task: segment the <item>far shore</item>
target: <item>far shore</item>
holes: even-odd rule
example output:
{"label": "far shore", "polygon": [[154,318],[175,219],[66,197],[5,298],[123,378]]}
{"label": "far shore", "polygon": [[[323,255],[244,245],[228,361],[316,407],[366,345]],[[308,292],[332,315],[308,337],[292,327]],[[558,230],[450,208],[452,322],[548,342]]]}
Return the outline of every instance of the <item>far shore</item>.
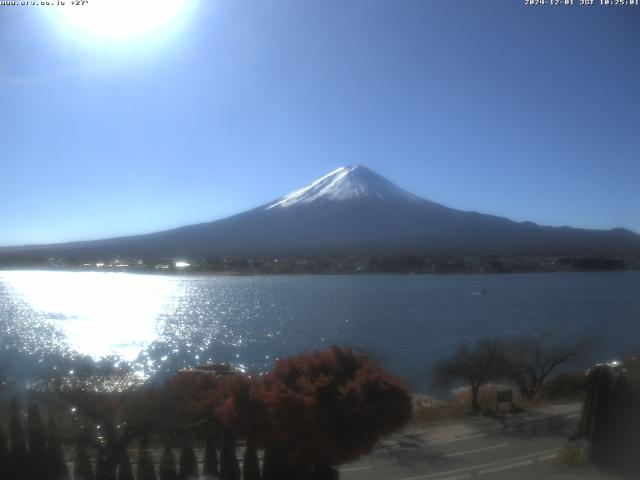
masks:
{"label": "far shore", "polygon": [[0,270],[96,271],[101,272],[123,272],[145,274],[227,276],[300,275],[361,275],[394,274],[442,275],[576,272],[595,272],[640,270],[640,252],[600,254],[576,253],[558,255],[546,254],[531,255],[501,254],[384,253],[331,253],[323,255],[278,255],[254,257],[215,257],[201,258],[186,255],[160,256],[131,256],[89,257],[75,256],[51,257],[29,256],[0,256]]}
{"label": "far shore", "polygon": [[494,275],[538,274],[553,273],[561,274],[574,273],[596,273],[640,271],[640,268],[626,268],[603,270],[571,270],[567,269],[549,270],[530,270],[508,271],[462,271],[440,272],[391,271],[387,272],[379,271],[285,271],[254,272],[227,270],[192,270],[188,269],[178,270],[132,269],[90,269],[84,268],[33,266],[0,267],[0,272],[23,271],[44,272],[91,273],[125,273],[139,275],[174,276],[230,277],[261,277],[284,276],[382,276],[386,275],[409,276],[453,276]]}

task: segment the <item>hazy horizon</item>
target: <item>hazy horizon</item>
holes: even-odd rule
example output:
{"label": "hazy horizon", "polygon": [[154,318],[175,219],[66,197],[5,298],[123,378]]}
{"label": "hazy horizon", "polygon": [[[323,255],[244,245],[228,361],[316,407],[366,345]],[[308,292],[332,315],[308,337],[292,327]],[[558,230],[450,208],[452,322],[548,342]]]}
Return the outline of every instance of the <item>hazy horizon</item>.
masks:
{"label": "hazy horizon", "polygon": [[[87,241],[100,240],[112,238],[116,238],[122,236],[136,236],[159,232],[157,231],[141,232],[134,233],[117,236],[94,238],[89,238],[73,239],[68,241],[56,242],[57,243],[70,243]],[[48,243],[32,243],[34,244],[12,245],[0,245],[0,247],[29,246],[46,245]],[[224,219],[239,213],[244,213],[242,212],[237,212],[224,217],[212,219],[203,223],[213,222]],[[185,224],[181,224],[173,227],[168,227],[167,230],[184,227],[189,225]],[[254,206],[250,209],[255,209],[263,207],[271,202],[269,202]],[[278,197],[271,200],[274,201],[282,199],[288,195],[282,195]],[[304,187],[310,186],[314,182],[310,182]],[[581,228],[570,225],[564,225],[574,228]],[[295,193],[297,189],[292,192],[287,193]],[[615,228],[624,228],[622,227],[612,227]],[[359,165],[367,168],[369,168],[363,165]],[[540,225],[543,226],[550,226],[548,225]],[[448,207],[447,204],[443,206]],[[633,232],[639,234],[640,232]],[[481,213],[486,213],[484,212],[478,212]]]}

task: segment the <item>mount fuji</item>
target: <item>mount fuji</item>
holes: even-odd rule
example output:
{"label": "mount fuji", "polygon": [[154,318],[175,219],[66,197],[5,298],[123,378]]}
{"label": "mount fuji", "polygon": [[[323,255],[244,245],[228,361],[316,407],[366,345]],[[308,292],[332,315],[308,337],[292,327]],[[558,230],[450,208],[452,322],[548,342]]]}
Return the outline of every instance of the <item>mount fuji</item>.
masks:
{"label": "mount fuji", "polygon": [[497,216],[452,209],[416,196],[365,167],[356,165],[338,168],[307,186],[252,210],[219,220],[146,235],[44,246],[0,248],[0,256],[22,253],[93,259],[119,255],[131,258],[160,257],[203,258],[221,256],[313,255],[359,253],[393,253],[551,255],[602,253],[640,253],[640,235],[625,229],[597,230],[542,226],[529,222],[517,222]]}

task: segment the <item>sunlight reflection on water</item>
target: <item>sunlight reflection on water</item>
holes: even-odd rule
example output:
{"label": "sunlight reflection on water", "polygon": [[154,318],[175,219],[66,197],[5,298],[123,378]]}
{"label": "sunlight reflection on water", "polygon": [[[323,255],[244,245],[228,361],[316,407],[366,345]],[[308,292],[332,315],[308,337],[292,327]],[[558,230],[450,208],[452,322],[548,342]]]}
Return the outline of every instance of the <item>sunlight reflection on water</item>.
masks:
{"label": "sunlight reflection on water", "polygon": [[6,284],[17,300],[29,306],[39,318],[52,324],[64,334],[70,347],[78,352],[96,357],[116,354],[128,360],[133,359],[161,333],[165,316],[174,310],[184,291],[179,280],[172,277],[145,275],[132,275],[124,273],[22,271],[0,272],[0,281]]}
{"label": "sunlight reflection on water", "polygon": [[[366,350],[391,371],[396,372],[417,388],[427,391],[429,366],[462,343],[489,337],[507,338],[532,332],[548,332],[557,339],[596,335],[600,342],[593,360],[606,361],[636,350],[640,331],[640,272],[500,275],[403,276],[399,275],[235,277],[231,276],[149,275],[125,273],[16,271],[0,273],[0,350],[15,344],[20,352],[28,354],[15,361],[20,368],[31,362],[49,362],[45,352],[72,350],[95,357],[116,354],[133,361],[133,368],[146,377],[168,375],[181,368],[208,362],[229,362],[246,369],[250,373],[269,371],[276,359],[300,352],[324,348],[332,344],[349,345]],[[488,295],[468,295],[486,288]],[[54,325],[66,339],[51,331]]]}

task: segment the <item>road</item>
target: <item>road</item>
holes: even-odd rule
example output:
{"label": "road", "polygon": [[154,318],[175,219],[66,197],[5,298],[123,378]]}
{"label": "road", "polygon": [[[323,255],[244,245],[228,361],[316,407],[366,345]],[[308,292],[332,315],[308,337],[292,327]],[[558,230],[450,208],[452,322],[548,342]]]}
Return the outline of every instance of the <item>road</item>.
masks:
{"label": "road", "polygon": [[549,407],[520,415],[506,415],[496,419],[480,418],[454,422],[446,422],[433,426],[413,427],[380,443],[371,454],[353,463],[340,467],[340,479],[345,480],[458,480],[472,478],[533,480],[546,479],[574,479],[591,478],[591,473],[564,467],[554,460],[560,448],[566,444],[568,436],[575,431],[581,408],[579,404]]}

